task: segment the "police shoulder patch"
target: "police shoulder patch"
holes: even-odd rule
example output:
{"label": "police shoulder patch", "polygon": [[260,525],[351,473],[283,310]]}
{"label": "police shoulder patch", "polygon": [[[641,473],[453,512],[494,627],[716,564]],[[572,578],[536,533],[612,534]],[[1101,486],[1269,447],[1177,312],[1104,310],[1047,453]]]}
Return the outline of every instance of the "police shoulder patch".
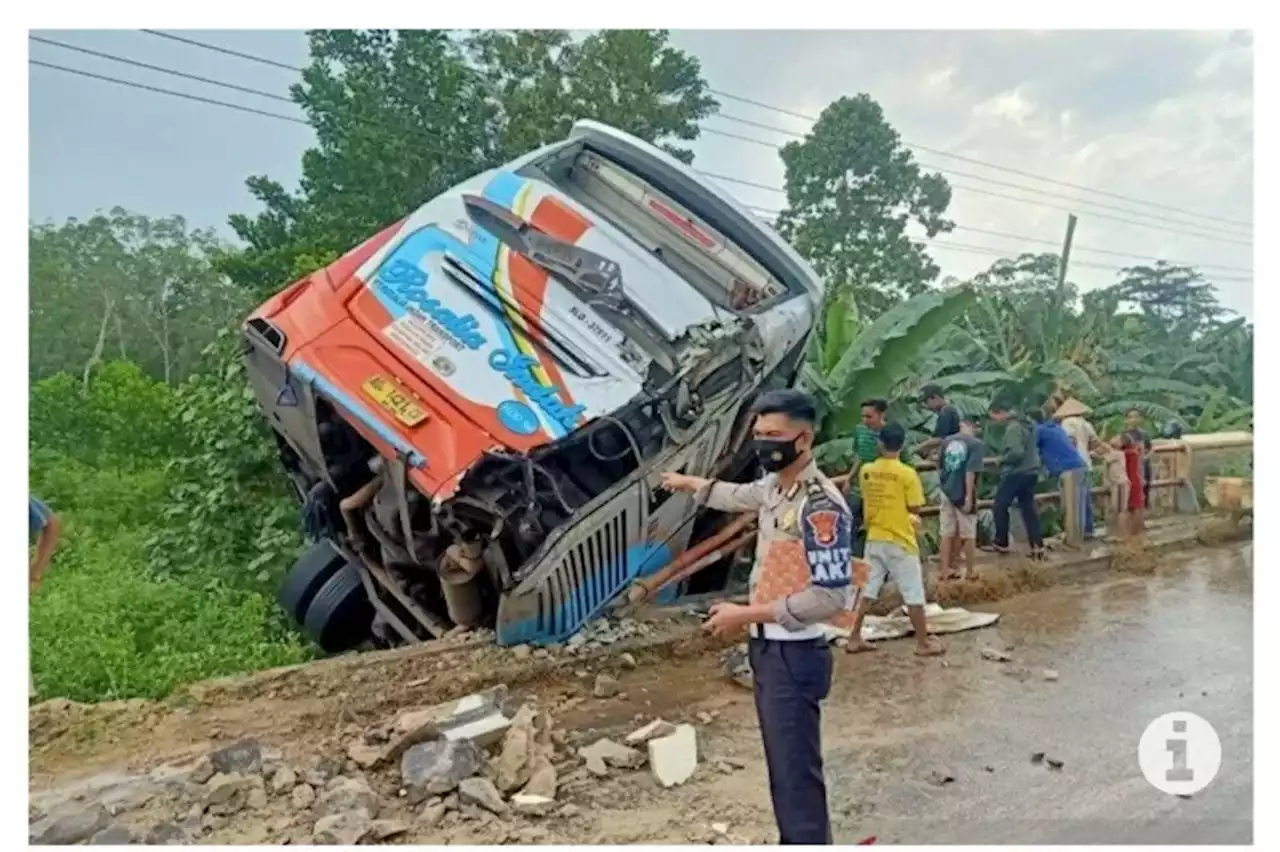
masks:
{"label": "police shoulder patch", "polygon": [[837,589],[850,584],[853,553],[852,544],[852,518],[847,508],[828,494],[820,487],[809,489],[801,514],[801,531],[806,559],[813,584]]}

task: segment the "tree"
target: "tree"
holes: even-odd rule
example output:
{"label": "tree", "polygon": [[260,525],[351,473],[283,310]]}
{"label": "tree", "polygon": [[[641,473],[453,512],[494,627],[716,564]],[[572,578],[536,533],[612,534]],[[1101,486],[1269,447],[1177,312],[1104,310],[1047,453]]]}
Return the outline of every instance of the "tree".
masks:
{"label": "tree", "polygon": [[63,371],[76,373],[86,385],[95,366],[110,358],[133,359],[146,374],[174,385],[194,369],[201,349],[248,306],[245,297],[212,267],[212,259],[226,251],[210,231],[188,229],[182,217],[149,218],[117,208],[84,222],[72,219],[59,226],[44,224],[29,229],[32,351],[29,371],[33,380]]}
{"label": "tree", "polygon": [[786,177],[787,206],[779,216],[779,229],[827,281],[834,292],[849,292],[864,312],[874,316],[901,299],[922,293],[939,272],[922,245],[913,241],[906,231],[911,223],[921,226],[930,239],[955,227],[945,216],[951,197],[950,187],[941,175],[923,172],[892,126],[886,120],[879,104],[866,94],[840,98],[825,109],[803,141],[790,142],[780,150]]}
{"label": "tree", "polygon": [[696,139],[699,121],[719,106],[708,94],[697,60],[670,46],[666,30],[604,31],[577,41],[561,30],[461,34],[442,31],[311,31],[311,62],[290,92],[317,131],[317,146],[304,153],[302,183],[296,194],[264,176],[250,178],[247,185],[265,209],[255,216],[233,215],[231,225],[249,247],[242,255],[226,259],[224,270],[258,297],[283,287],[301,256],[323,257],[341,253],[463,179],[565,135],[575,119],[597,118],[660,145],[689,162],[692,154],[671,141]]}
{"label": "tree", "polygon": [[1229,311],[1217,301],[1216,287],[1194,268],[1158,261],[1153,265],[1140,265],[1124,268],[1119,272],[1121,280],[1110,288],[1120,300],[1133,306],[1159,330],[1171,335],[1190,335],[1200,333],[1216,324]]}

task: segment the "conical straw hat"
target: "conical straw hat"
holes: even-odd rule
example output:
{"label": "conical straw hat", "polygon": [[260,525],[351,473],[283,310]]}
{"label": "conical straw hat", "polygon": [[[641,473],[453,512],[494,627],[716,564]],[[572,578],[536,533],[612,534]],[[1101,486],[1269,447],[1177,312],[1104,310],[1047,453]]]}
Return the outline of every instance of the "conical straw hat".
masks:
{"label": "conical straw hat", "polygon": [[1088,406],[1074,398],[1067,398],[1055,411],[1053,416],[1059,419],[1076,416],[1085,416],[1091,413],[1091,409]]}

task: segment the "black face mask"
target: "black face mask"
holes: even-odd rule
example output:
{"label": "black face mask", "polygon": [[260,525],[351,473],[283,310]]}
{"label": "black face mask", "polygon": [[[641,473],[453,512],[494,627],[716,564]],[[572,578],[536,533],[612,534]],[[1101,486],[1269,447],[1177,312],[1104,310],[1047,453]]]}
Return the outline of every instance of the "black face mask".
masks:
{"label": "black face mask", "polygon": [[753,442],[754,451],[762,468],[768,472],[776,472],[784,469],[796,461],[800,456],[802,451],[798,450],[796,446],[796,438],[790,439],[755,438]]}

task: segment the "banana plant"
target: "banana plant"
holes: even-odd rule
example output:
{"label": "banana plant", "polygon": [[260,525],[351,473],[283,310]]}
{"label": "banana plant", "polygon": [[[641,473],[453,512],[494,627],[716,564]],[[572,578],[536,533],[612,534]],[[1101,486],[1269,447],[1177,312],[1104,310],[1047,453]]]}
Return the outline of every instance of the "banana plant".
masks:
{"label": "banana plant", "polygon": [[863,322],[850,296],[836,296],[827,302],[819,328],[810,343],[809,357],[803,372],[804,385],[820,399],[824,412],[818,456],[820,463],[831,464],[852,453],[851,435],[860,418],[860,401],[872,396],[893,399],[905,380],[912,376],[911,366],[933,338],[941,333],[972,305],[975,295],[971,287],[960,287],[930,291],[900,303],[868,323]]}

